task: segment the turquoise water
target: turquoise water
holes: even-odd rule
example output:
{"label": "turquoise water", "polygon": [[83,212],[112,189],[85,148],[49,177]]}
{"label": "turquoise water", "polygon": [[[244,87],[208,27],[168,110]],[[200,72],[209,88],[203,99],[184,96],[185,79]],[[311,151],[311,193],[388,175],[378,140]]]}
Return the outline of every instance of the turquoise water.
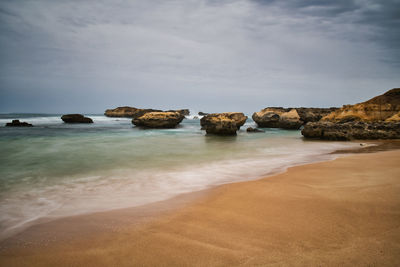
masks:
{"label": "turquoise water", "polygon": [[[94,120],[94,124],[69,125],[62,122],[59,115],[27,114],[0,115],[0,237],[4,237],[20,230],[41,218],[52,218],[141,205],[170,198],[178,194],[203,189],[220,184],[251,179],[279,171],[289,166],[315,161],[334,158],[328,152],[355,145],[351,143],[339,142],[316,142],[304,141],[299,131],[288,131],[276,129],[264,129],[265,133],[248,133],[244,130],[250,126],[255,127],[254,122],[249,119],[235,137],[206,136],[200,129],[199,120],[188,116],[177,129],[155,130],[145,130],[134,127],[128,118],[108,118],[101,115],[88,115]],[[12,119],[18,119],[34,124],[33,128],[17,128],[3,127]]]}

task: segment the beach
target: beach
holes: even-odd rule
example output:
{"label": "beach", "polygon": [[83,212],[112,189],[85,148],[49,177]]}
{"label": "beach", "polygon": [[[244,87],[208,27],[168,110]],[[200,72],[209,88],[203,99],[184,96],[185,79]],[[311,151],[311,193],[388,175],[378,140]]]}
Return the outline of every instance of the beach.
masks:
{"label": "beach", "polygon": [[33,227],[2,244],[0,262],[2,266],[216,266],[248,265],[255,266],[399,266],[400,259],[400,150],[373,153],[347,155],[334,160],[292,167],[283,173],[257,180],[221,185],[179,200],[161,202],[152,209],[127,209],[65,218]]}
{"label": "beach", "polygon": [[219,266],[400,266],[400,49],[400,0],[384,1],[273,1],[269,0],[143,1],[23,1],[0,1],[0,53],[0,267]]}

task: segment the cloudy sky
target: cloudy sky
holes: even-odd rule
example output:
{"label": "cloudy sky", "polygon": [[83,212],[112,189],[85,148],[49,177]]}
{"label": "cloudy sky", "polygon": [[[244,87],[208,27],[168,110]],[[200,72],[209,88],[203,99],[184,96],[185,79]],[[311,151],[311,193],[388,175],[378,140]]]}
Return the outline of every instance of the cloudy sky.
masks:
{"label": "cloudy sky", "polygon": [[334,106],[363,101],[394,87],[400,87],[400,0],[217,0],[112,0],[72,0],[68,1],[40,0],[0,0],[0,112],[40,112],[61,113],[72,112],[91,113],[102,112],[107,108],[125,105],[156,108],[188,108],[205,111],[255,111],[267,106]]}

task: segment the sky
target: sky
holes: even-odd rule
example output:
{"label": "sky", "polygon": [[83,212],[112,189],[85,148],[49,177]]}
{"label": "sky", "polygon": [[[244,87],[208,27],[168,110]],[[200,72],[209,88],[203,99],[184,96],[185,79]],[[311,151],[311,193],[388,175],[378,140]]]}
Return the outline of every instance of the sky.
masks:
{"label": "sky", "polygon": [[164,109],[189,108],[196,111],[213,112],[236,111],[253,112],[269,106],[300,107],[328,107],[361,102],[400,85],[400,0],[293,0],[289,1],[279,0],[137,0],[66,0],[0,0],[0,112],[73,113],[102,113],[105,109],[126,105],[135,107]]}

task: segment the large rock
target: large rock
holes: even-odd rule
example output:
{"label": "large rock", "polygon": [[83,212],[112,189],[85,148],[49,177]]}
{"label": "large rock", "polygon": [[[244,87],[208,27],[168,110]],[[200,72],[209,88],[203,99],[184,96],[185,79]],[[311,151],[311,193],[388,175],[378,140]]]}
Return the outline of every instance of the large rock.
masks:
{"label": "large rock", "polygon": [[112,117],[121,117],[136,118],[141,116],[149,112],[160,112],[163,110],[149,109],[140,109],[133,107],[126,106],[122,107],[118,107],[114,109],[107,109],[104,114],[105,116]]}
{"label": "large rock", "polygon": [[370,122],[376,122],[388,120],[388,122],[392,121],[396,121],[396,117],[392,117],[400,112],[400,88],[395,88],[383,94],[364,102],[353,105],[345,105],[341,108],[329,114],[321,119],[322,121],[341,122],[357,121]]}
{"label": "large rock", "polygon": [[241,126],[246,122],[247,118],[243,113],[235,112],[227,112],[225,113],[216,113],[205,115],[200,121],[201,126],[208,134],[227,135],[236,135],[236,131],[240,129]]}
{"label": "large rock", "polygon": [[[147,113],[152,112],[164,112],[163,110],[153,109],[141,109],[133,107],[125,106],[123,107],[118,107],[114,109],[107,109],[104,114],[105,116],[112,117],[120,117],[137,118],[142,116]],[[167,112],[177,112],[184,116],[186,116],[190,114],[190,113],[189,109],[181,109],[177,110],[172,110],[164,111]]]}
{"label": "large rock", "polygon": [[330,140],[372,139],[396,139],[400,138],[400,88],[395,88],[382,95],[373,98],[367,101],[353,105],[346,105],[322,118],[319,122],[307,123],[302,131],[303,136],[307,138],[314,138]]}
{"label": "large rock", "polygon": [[138,117],[133,119],[132,122],[134,125],[149,128],[173,128],[177,126],[185,117],[185,116],[178,112],[150,112]]}
{"label": "large rock", "polygon": [[259,127],[272,128],[294,129],[298,129],[307,122],[311,122],[318,121],[324,116],[325,116],[333,111],[337,110],[337,108],[305,108],[303,107],[297,108],[268,107],[258,112],[255,112],[252,117]]}
{"label": "large rock", "polygon": [[298,129],[305,123],[301,120],[299,115],[296,109],[290,109],[290,110],[282,108],[266,108],[259,112],[255,112],[252,117],[254,121],[258,124],[259,127],[273,128],[294,129]]}
{"label": "large rock", "polygon": [[26,122],[21,122],[18,120],[12,120],[12,122],[10,123],[6,123],[6,126],[9,127],[32,127],[33,125]]}
{"label": "large rock", "polygon": [[321,121],[319,122],[313,122],[307,123],[304,127],[302,131],[303,136],[307,138],[315,139],[330,140],[347,140],[360,139],[358,140],[367,139],[400,139],[400,122],[370,122],[370,123],[358,121],[339,123]]}
{"label": "large rock", "polygon": [[299,108],[295,108],[297,111],[300,117],[300,121],[301,120],[305,123],[303,124],[310,122],[314,122],[318,121],[323,117],[329,114],[334,111],[338,110],[339,109],[335,107],[325,108],[309,108],[301,107]]}
{"label": "large rock", "polygon": [[67,114],[65,115],[64,115],[60,118],[66,123],[93,123],[93,120],[90,118],[84,116],[80,114]]}

